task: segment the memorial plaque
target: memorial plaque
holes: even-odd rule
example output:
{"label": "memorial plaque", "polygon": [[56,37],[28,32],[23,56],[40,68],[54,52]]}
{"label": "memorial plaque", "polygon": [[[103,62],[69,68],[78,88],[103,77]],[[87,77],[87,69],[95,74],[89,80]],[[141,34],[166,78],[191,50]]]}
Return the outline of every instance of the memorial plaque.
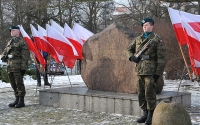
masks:
{"label": "memorial plaque", "polygon": [[92,36],[84,43],[83,48],[83,54],[84,58],[81,63],[81,75],[84,81],[88,88],[88,89],[106,91],[113,92],[132,93],[136,93],[136,84],[135,67],[135,63],[129,61],[127,58],[125,51],[127,47],[133,40],[137,35],[133,31],[128,28],[122,27],[116,24],[111,24],[105,29],[101,32]]}

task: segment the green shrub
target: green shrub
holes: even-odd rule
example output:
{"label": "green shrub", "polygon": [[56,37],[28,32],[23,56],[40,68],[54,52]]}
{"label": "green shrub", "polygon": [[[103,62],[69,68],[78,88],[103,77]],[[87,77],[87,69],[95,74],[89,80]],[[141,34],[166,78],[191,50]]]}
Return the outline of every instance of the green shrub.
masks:
{"label": "green shrub", "polygon": [[36,79],[36,69],[32,69],[30,70],[26,70],[26,75],[27,75],[31,76],[35,81]]}
{"label": "green shrub", "polygon": [[6,69],[7,68],[1,68],[0,66],[0,81],[1,79],[3,83],[4,82],[9,83],[9,80],[8,75]]}

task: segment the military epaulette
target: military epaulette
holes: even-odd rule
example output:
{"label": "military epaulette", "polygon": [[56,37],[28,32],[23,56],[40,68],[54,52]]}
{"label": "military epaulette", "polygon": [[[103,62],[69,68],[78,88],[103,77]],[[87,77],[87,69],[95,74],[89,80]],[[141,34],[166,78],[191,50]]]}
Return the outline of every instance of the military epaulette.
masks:
{"label": "military epaulette", "polygon": [[154,33],[154,35],[158,36],[154,39],[157,39],[155,40],[159,42],[163,42],[163,41],[160,36]]}
{"label": "military epaulette", "polygon": [[158,39],[162,39],[161,38],[158,34],[154,33],[154,35],[156,35]]}

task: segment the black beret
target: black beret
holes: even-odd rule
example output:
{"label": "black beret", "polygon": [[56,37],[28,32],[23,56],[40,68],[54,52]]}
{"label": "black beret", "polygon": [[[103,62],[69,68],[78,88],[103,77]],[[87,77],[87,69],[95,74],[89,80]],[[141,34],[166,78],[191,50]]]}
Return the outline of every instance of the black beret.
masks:
{"label": "black beret", "polygon": [[12,26],[8,29],[11,31],[13,29],[20,29],[19,26]]}
{"label": "black beret", "polygon": [[141,25],[142,27],[144,23],[149,22],[151,22],[154,26],[154,20],[151,18],[145,18],[141,21]]}

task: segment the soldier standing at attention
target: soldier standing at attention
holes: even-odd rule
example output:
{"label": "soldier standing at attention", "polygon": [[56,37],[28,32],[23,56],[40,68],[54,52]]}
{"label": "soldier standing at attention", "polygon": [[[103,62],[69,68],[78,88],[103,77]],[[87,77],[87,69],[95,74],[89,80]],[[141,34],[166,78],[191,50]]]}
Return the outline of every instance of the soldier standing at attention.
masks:
{"label": "soldier standing at attention", "polygon": [[28,47],[26,43],[23,39],[20,34],[20,30],[19,26],[12,26],[9,28],[11,35],[12,39],[9,41],[3,52],[1,60],[4,62],[7,62],[7,71],[11,86],[13,88],[15,97],[15,101],[14,102],[9,104],[9,107],[14,107],[18,108],[25,107],[24,101],[24,97],[26,93],[24,84],[23,79],[24,74],[28,67],[28,62],[30,55],[30,53]]}
{"label": "soldier standing at attention", "polygon": [[[154,24],[154,20],[150,18],[144,18],[141,22],[141,24],[143,28],[144,33],[136,38],[131,44],[127,47],[126,52],[127,55],[129,60],[136,63],[135,71],[137,75],[137,89],[138,95],[139,105],[143,111],[143,116],[136,121],[139,123],[144,123],[147,125],[151,125],[152,121],[153,112],[155,108],[157,103],[156,100],[156,91],[155,89],[156,83],[158,79],[163,73],[165,67],[166,59],[165,60],[166,50],[165,45],[161,38],[157,35],[158,34],[153,33]],[[151,40],[151,42],[146,50],[142,52],[138,59],[135,55],[139,52],[141,52],[141,48],[150,40]]]}

